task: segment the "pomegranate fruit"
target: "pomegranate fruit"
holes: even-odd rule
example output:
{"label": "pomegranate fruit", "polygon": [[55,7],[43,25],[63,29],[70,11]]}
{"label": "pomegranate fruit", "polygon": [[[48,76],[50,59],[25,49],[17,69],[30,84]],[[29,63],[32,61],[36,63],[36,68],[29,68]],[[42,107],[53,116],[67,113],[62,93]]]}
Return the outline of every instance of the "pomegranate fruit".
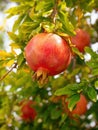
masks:
{"label": "pomegranate fruit", "polygon": [[[80,97],[79,101],[77,102],[75,108],[71,111],[68,110],[68,108],[67,109],[66,109],[69,114],[70,117],[74,115],[82,115],[86,113],[87,109],[87,102],[88,104],[86,97],[85,96],[81,94]],[[67,106],[68,107],[68,101],[66,104]]]}
{"label": "pomegranate fruit", "polygon": [[41,33],[36,35],[30,40],[25,48],[25,54],[26,60],[29,66],[32,70],[36,72],[36,76],[35,77],[46,79],[47,75],[53,76],[54,75],[58,74],[66,69],[70,63],[71,59],[71,53],[70,48],[65,40],[59,36],[55,34],[51,33]]}
{"label": "pomegranate fruit", "polygon": [[84,49],[85,47],[90,45],[90,35],[85,31],[81,29],[77,29],[76,31],[76,35],[72,37],[71,36],[71,40],[72,44],[75,44],[77,48],[78,48],[80,52],[84,52]]}
{"label": "pomegranate fruit", "polygon": [[87,109],[87,100],[84,95],[81,94],[80,96],[80,100],[77,102],[76,106],[71,113],[73,114],[82,115],[86,113]]}
{"label": "pomegranate fruit", "polygon": [[22,102],[21,105],[21,114],[22,112],[21,118],[26,121],[30,121],[34,120],[37,114],[36,110],[32,107],[34,104],[32,100],[28,100],[27,102],[26,100]]}

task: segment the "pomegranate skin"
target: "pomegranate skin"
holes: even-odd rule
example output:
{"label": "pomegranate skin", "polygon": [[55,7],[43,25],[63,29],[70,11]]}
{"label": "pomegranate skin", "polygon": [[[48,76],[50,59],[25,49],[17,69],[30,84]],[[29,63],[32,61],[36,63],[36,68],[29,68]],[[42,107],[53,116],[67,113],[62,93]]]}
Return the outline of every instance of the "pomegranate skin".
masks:
{"label": "pomegranate skin", "polygon": [[65,40],[63,39],[59,36],[55,34],[51,33],[40,33],[35,36],[30,40],[25,48],[25,54],[26,60],[30,68],[34,71],[43,70],[47,71],[48,75],[54,75],[58,74],[66,69],[70,63],[71,59],[71,53],[70,48]]}
{"label": "pomegranate skin", "polygon": [[76,106],[71,113],[72,115],[77,114],[78,115],[82,115],[86,113],[87,109],[87,101],[84,95],[81,94],[80,96],[80,100],[77,102]]}
{"label": "pomegranate skin", "polygon": [[71,38],[72,45],[73,44],[75,44],[77,48],[78,48],[80,52],[84,52],[84,49],[85,47],[90,45],[90,35],[85,31],[81,29],[77,29],[76,31],[76,35]]}
{"label": "pomegranate skin", "polygon": [[20,105],[22,105],[21,109],[22,115],[21,116],[23,120],[27,121],[34,120],[37,114],[36,110],[33,108],[32,107],[33,103],[34,105],[33,101],[29,100],[27,101],[22,101],[24,102]]}

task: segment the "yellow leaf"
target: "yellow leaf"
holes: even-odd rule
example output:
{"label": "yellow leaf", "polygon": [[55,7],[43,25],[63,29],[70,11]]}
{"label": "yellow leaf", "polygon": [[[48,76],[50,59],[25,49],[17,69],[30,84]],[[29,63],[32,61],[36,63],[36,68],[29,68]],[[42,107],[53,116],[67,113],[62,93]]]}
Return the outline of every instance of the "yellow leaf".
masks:
{"label": "yellow leaf", "polygon": [[15,61],[13,60],[11,60],[5,65],[9,67],[13,64],[14,64]]}
{"label": "yellow leaf", "polygon": [[20,49],[20,46],[19,45],[15,43],[12,43],[9,45],[15,49]]}
{"label": "yellow leaf", "polygon": [[6,59],[4,58],[12,57],[12,53],[9,53],[3,50],[0,50],[0,59]]}

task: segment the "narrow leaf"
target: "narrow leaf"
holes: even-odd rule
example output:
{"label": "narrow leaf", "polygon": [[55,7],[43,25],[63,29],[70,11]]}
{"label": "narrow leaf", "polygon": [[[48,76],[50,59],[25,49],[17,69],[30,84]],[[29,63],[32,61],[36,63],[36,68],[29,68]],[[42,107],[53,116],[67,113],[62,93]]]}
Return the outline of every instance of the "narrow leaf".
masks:
{"label": "narrow leaf", "polygon": [[96,90],[92,87],[89,87],[87,90],[88,97],[93,101],[96,102],[97,98],[97,94]]}
{"label": "narrow leaf", "polygon": [[76,54],[83,60],[84,59],[84,55],[75,47],[72,47],[72,51]]}
{"label": "narrow leaf", "polygon": [[98,88],[98,81],[96,81],[95,84],[95,88]]}
{"label": "narrow leaf", "polygon": [[69,110],[72,111],[76,104],[79,100],[80,98],[80,94],[77,94],[73,95],[70,97],[68,103],[69,101],[68,106]]}
{"label": "narrow leaf", "polygon": [[20,15],[20,16],[15,22],[13,26],[13,32],[15,32],[19,27],[25,15]]}

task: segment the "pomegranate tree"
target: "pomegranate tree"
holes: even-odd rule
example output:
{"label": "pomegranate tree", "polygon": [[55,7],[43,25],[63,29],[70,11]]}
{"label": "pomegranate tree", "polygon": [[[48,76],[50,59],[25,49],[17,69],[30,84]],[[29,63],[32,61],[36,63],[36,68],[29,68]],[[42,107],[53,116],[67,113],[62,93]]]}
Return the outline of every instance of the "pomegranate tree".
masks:
{"label": "pomegranate tree", "polygon": [[34,77],[37,77],[38,80],[42,79],[41,81],[45,82],[47,78],[45,78],[49,75],[52,76],[60,73],[66,69],[70,63],[71,59],[71,53],[70,48],[65,40],[59,36],[55,34],[51,33],[41,33],[36,35],[30,40],[25,48],[25,54],[26,60],[29,66],[35,73]]}
{"label": "pomegranate tree", "polygon": [[90,45],[90,35],[85,31],[81,29],[77,29],[76,31],[76,35],[72,37],[71,36],[71,40],[72,44],[75,44],[77,48],[78,48],[80,52],[84,52],[84,49],[85,47]]}
{"label": "pomegranate tree", "polygon": [[33,102],[32,100],[26,100],[22,102],[21,105],[21,114],[22,112],[21,118],[25,121],[30,121],[34,120],[37,114],[36,110],[33,108],[34,103]]}

